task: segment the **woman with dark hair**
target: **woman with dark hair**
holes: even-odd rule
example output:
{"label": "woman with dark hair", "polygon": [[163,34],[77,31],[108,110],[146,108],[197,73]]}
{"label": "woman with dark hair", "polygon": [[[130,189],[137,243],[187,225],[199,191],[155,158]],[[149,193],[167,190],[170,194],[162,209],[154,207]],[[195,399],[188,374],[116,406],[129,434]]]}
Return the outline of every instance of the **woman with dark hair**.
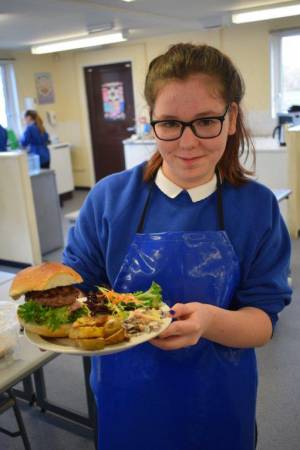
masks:
{"label": "woman with dark hair", "polygon": [[41,168],[50,168],[50,155],[49,150],[47,146],[49,143],[49,136],[44,127],[43,122],[41,118],[36,111],[31,110],[27,110],[24,115],[25,122],[27,126],[25,131],[20,141],[23,147],[29,147],[29,154],[35,154],[39,155]]}
{"label": "woman with dark hair", "polygon": [[82,288],[87,291],[104,283],[121,292],[146,290],[154,280],[162,286],[164,299],[172,309],[174,321],[157,339],[122,353],[93,358],[91,382],[98,408],[99,450],[254,450],[256,443],[255,413],[257,388],[257,368],[254,348],[265,345],[271,338],[279,313],[291,300],[291,291],[287,282],[290,253],[290,240],[275,197],[269,189],[249,178],[250,173],[240,163],[239,154],[249,151],[251,143],[244,122],[241,104],[244,94],[244,86],[241,76],[229,58],[217,49],[206,45],[177,44],[151,62],[146,79],[145,90],[157,151],[149,162],[101,180],[90,192],[70,233],[63,260],[81,274],[84,280]]}

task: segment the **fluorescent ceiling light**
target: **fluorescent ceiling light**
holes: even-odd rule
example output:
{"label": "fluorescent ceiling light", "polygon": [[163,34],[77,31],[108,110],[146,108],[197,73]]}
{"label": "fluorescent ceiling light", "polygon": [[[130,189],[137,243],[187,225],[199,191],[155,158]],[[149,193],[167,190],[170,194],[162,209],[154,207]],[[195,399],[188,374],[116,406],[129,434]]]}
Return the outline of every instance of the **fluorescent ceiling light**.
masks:
{"label": "fluorescent ceiling light", "polygon": [[244,23],[254,22],[285,17],[300,15],[300,4],[294,4],[294,5],[278,7],[271,8],[252,11],[245,12],[234,14],[232,14],[232,22],[237,24]]}
{"label": "fluorescent ceiling light", "polygon": [[63,51],[83,48],[115,43],[126,41],[121,32],[114,33],[98,36],[87,37],[78,39],[68,40],[34,46],[31,49],[32,54],[41,54],[59,52]]}

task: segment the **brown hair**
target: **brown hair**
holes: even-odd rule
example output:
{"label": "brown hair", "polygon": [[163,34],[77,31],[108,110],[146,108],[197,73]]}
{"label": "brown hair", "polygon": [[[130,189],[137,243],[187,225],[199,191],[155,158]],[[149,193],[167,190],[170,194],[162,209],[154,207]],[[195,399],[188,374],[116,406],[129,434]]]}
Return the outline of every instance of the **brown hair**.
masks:
{"label": "brown hair", "polygon": [[44,134],[46,131],[41,118],[37,112],[33,110],[27,110],[24,115],[24,117],[30,117],[36,124],[42,134]]}
{"label": "brown hair", "polygon": [[[236,127],[236,131],[234,135],[229,135],[224,153],[218,164],[219,169],[223,178],[234,185],[240,185],[244,183],[249,179],[246,177],[254,173],[245,169],[240,162],[239,157],[245,153],[247,159],[251,149],[253,153],[253,161],[255,164],[255,151],[248,131],[245,126],[243,113],[240,104],[245,92],[244,82],[240,74],[228,56],[225,55],[215,48],[207,45],[195,45],[187,43],[180,43],[170,47],[168,51],[152,60],[147,73],[144,92],[146,100],[150,109],[150,116],[152,114],[159,89],[167,82],[173,80],[185,80],[190,76],[196,74],[205,74],[214,77],[219,83],[221,87],[221,94],[227,104],[236,103],[238,107],[238,111]],[[149,181],[154,177],[158,169],[162,163],[162,157],[157,150],[146,166],[144,174],[144,180]]]}

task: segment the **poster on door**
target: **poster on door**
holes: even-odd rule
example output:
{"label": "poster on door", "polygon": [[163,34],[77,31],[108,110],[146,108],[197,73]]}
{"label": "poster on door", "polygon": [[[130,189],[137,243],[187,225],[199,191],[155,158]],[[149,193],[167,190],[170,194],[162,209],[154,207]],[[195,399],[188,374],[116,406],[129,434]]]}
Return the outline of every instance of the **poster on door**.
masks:
{"label": "poster on door", "polygon": [[116,81],[118,82],[109,82],[102,84],[102,100],[103,104],[104,118],[110,120],[116,120],[125,119],[125,105],[123,84],[124,83]]}

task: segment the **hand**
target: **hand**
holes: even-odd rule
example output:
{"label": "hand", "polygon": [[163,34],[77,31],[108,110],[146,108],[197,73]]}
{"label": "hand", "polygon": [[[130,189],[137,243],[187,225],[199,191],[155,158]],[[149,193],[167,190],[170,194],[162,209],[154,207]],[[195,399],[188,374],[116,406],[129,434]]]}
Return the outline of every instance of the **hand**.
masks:
{"label": "hand", "polygon": [[155,346],[164,350],[173,350],[191,346],[197,344],[210,325],[212,320],[212,313],[209,305],[197,302],[191,302],[186,304],[178,303],[171,308],[175,313],[173,317],[175,321],[171,323],[169,327],[156,338],[150,341]]}

